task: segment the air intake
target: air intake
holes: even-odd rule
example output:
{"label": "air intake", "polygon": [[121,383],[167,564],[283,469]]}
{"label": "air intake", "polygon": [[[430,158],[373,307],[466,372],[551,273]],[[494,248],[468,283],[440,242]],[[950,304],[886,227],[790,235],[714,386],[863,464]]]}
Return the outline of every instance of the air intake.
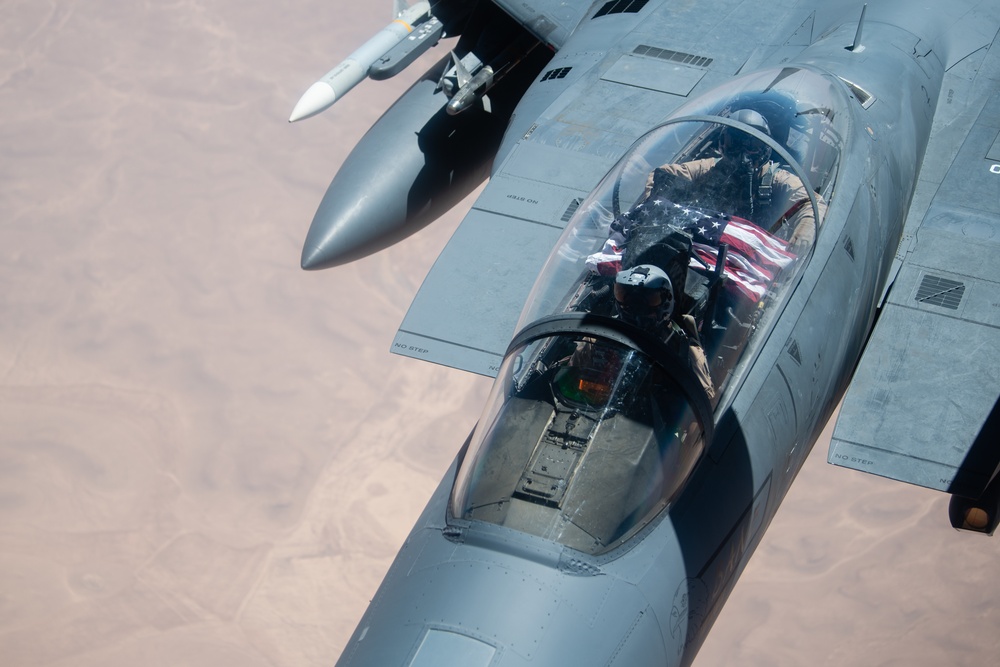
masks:
{"label": "air intake", "polygon": [[582,199],[576,198],[570,204],[564,213],[561,219],[563,223],[567,223],[571,219],[573,215],[579,207],[582,202]]}
{"label": "air intake", "polygon": [[647,4],[648,0],[612,0],[601,7],[594,16],[594,19],[611,14],[624,13],[638,13]]}
{"label": "air intake", "polygon": [[633,54],[638,55],[656,58],[669,61],[702,68],[707,68],[713,62],[712,58],[705,57],[668,50],[646,45],[639,45],[634,49]]}
{"label": "air intake", "polygon": [[917,301],[923,303],[951,309],[957,310],[963,297],[965,289],[965,284],[960,282],[929,274],[924,276],[923,280],[920,285],[916,297]]}
{"label": "air intake", "polygon": [[573,68],[569,67],[564,67],[562,68],[557,68],[549,70],[541,77],[540,81],[545,81],[565,78]]}

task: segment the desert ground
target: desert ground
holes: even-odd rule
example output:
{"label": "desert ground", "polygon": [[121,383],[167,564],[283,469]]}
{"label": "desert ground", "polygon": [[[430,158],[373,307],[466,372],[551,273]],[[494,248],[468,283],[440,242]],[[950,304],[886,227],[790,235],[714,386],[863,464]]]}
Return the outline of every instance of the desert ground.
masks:
{"label": "desert ground", "polygon": [[[0,526],[0,663],[11,667],[165,665],[306,667],[334,664],[412,523],[478,417],[490,380],[388,354],[391,340],[418,286],[470,203],[383,253],[344,267],[308,274],[298,268],[302,240],[326,186],[355,142],[431,60],[386,83],[366,82],[325,114],[290,126],[285,120],[302,91],[390,20],[390,3],[304,0],[290,5],[213,0],[143,3],[6,0],[0,3]],[[697,665],[924,666],[997,664],[1000,647],[998,541],[951,530],[946,497],[826,465],[826,441],[820,440],[697,659]]]}

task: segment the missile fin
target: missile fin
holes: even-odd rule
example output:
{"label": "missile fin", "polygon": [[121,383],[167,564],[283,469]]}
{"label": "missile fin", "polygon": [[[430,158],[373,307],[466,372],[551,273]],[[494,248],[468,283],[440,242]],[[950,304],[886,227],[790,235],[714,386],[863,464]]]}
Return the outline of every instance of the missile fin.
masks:
{"label": "missile fin", "polygon": [[451,54],[454,63],[459,89],[463,88],[472,78],[472,74],[454,52],[453,50]]}

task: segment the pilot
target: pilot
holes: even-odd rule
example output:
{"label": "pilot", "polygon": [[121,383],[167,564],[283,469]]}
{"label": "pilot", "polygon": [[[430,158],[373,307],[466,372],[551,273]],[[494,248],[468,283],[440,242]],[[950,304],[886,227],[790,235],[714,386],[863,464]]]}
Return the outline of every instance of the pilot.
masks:
{"label": "pilot", "polygon": [[620,319],[658,337],[674,349],[682,351],[686,346],[690,366],[710,399],[715,398],[715,389],[712,382],[705,353],[701,346],[696,324],[694,318],[685,314],[674,320],[676,300],[670,278],[665,271],[654,265],[640,265],[619,272],[615,277],[614,292],[617,312]]}
{"label": "pilot", "polygon": [[[771,147],[745,132],[727,125],[722,131],[719,142],[720,157],[704,158],[683,163],[662,165],[654,170],[647,183],[646,197],[663,197],[719,210],[748,220],[769,232],[789,241],[791,251],[799,255],[814,242],[817,224],[807,190],[800,178],[771,160]],[[768,123],[761,114],[750,109],[739,109],[729,117],[770,136]],[[821,212],[824,205],[820,199]]]}

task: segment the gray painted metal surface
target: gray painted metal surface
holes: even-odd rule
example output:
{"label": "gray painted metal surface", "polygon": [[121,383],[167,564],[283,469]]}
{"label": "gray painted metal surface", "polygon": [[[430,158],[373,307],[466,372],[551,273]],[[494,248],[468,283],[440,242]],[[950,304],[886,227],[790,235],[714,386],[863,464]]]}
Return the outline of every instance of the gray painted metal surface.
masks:
{"label": "gray painted metal surface", "polygon": [[990,156],[1000,131],[1000,54],[991,51],[980,63],[971,82],[974,98],[964,108],[982,107],[978,114],[952,120],[952,132],[965,130],[964,142],[930,149],[924,162],[948,165],[942,182],[921,183],[928,190],[935,188],[905,254],[877,326],[847,394],[830,449],[831,463],[973,498],[980,496],[996,473],[1000,455],[969,459],[970,447],[981,432],[1000,392],[1000,266],[1000,156]]}
{"label": "gray painted metal surface", "polygon": [[[344,665],[690,665],[823,426],[847,391],[830,456],[832,462],[989,501],[1000,450],[982,434],[997,423],[1000,270],[996,259],[1000,216],[1000,103],[995,39],[1000,25],[1000,2],[970,0],[924,8],[899,0],[872,3],[858,32],[863,3],[850,0],[751,0],[467,3],[441,0],[431,6],[450,32],[462,32],[458,54],[470,62],[510,64],[509,50],[489,50],[490,26],[507,16],[556,53],[524,64],[522,83],[489,95],[509,108],[507,131],[497,145],[491,180],[432,269],[392,343],[395,352],[499,378],[484,417],[428,503],[338,663]],[[814,243],[781,245],[773,277],[759,281],[760,301],[728,295],[729,311],[696,299],[733,287],[737,277],[717,258],[716,275],[687,259],[672,297],[693,315],[701,340],[675,331],[663,340],[644,332],[608,305],[613,272],[601,275],[599,264],[640,252],[628,224],[671,214],[674,226],[694,239],[708,222],[733,226],[737,213],[721,218],[658,184],[656,168],[679,156],[722,162],[734,140],[730,129],[781,148],[782,170],[815,187],[817,227]],[[393,135],[392,124],[381,124],[360,145],[354,182],[381,178],[381,190],[412,194],[417,175],[381,172],[367,150]],[[317,236],[343,218],[333,209],[365,205],[345,192],[313,221]],[[770,115],[768,133],[747,131],[730,113],[756,105]],[[393,235],[422,217],[405,210],[384,226]],[[440,90],[408,92],[427,115]],[[693,346],[707,357],[708,380],[695,381]],[[689,228],[678,221],[676,210],[703,216]],[[344,250],[331,243],[319,249],[326,263]],[[581,271],[586,259],[599,255],[594,271]],[[382,241],[352,228],[373,248]]]}
{"label": "gray painted metal surface", "polygon": [[[392,345],[392,351],[494,377],[507,345],[514,334],[514,324],[538,273],[565,225],[565,213],[583,198],[611,166],[611,161],[583,154],[569,161],[555,148],[523,142],[512,150],[503,168],[493,178],[428,274]],[[442,303],[451,305],[445,312],[439,307]]]}

